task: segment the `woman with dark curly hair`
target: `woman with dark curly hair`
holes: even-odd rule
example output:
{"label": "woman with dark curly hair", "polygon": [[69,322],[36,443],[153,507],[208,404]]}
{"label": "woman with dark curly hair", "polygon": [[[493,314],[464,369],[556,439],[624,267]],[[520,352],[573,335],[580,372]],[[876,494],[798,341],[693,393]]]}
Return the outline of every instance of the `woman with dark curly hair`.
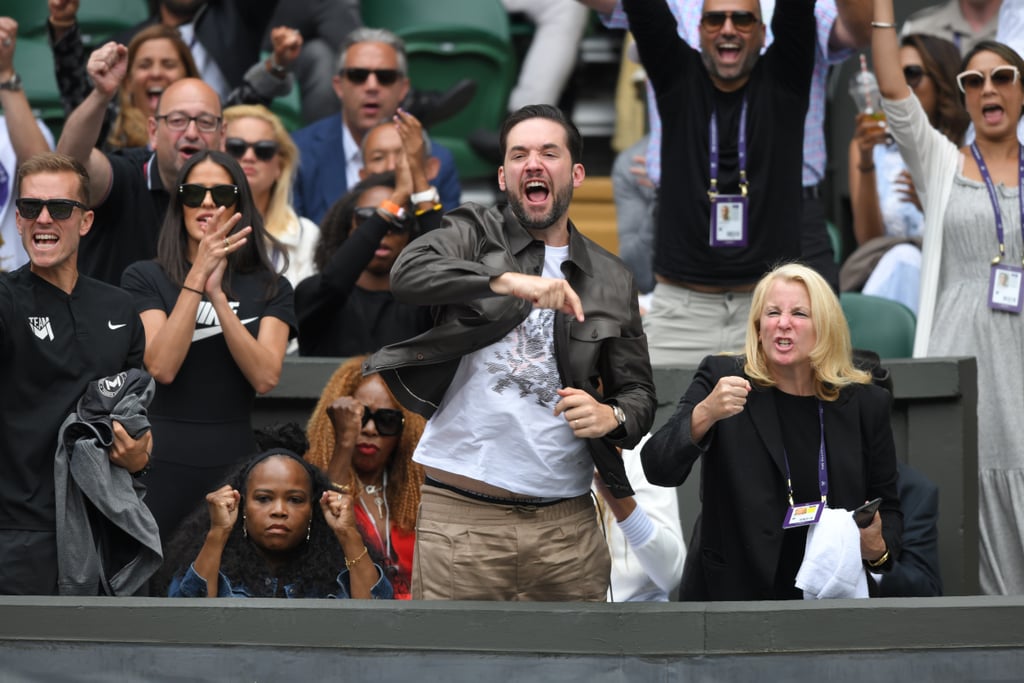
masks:
{"label": "woman with dark curly hair", "polygon": [[149,477],[146,501],[160,526],[161,538],[169,538],[179,523],[213,486],[256,450],[250,418],[256,394],[269,392],[278,383],[288,340],[295,326],[292,286],[271,264],[267,246],[277,244],[266,231],[239,162],[223,152],[204,150],[193,155],[182,168],[159,237],[156,260],[133,263],[122,276],[122,287],[133,295],[146,335],[145,367],[159,384],[149,412],[154,434],[154,476]]}
{"label": "woman with dark curly hair", "polygon": [[428,308],[396,301],[391,293],[390,272],[401,251],[415,236],[440,227],[442,214],[441,205],[429,199],[413,204],[411,199],[428,186],[422,129],[414,119],[402,113],[396,122],[403,146],[394,171],[367,176],[333,205],[321,221],[320,240],[314,255],[316,274],[297,284],[295,297],[299,328],[299,351],[301,355],[346,357],[373,352],[386,345],[405,340],[430,329],[432,322]]}
{"label": "woman with dark curly hair", "polygon": [[[843,289],[859,289],[865,293],[900,301],[916,312],[918,300],[921,252],[920,247],[924,226],[921,204],[906,164],[885,125],[870,115],[861,114],[858,118],[849,153],[849,182],[854,234],[858,244],[865,248],[855,253],[841,275]],[[959,51],[953,43],[937,37],[920,34],[913,34],[902,37],[899,55],[905,81],[922,105],[932,126],[957,145],[961,143],[969,124],[969,116],[960,101],[956,85],[961,59]]]}
{"label": "woman with dark curly hair", "polygon": [[323,473],[290,451],[278,448],[265,451],[246,464],[229,483],[206,495],[206,505],[195,511],[185,522],[169,544],[165,566],[175,567],[167,593],[171,597],[223,597],[356,598],[391,599],[393,589],[364,543],[353,514],[351,496],[333,491]]}
{"label": "woman with dark curly hair", "polygon": [[398,599],[409,599],[416,521],[424,475],[421,466],[412,462],[412,456],[423,430],[423,417],[402,408],[378,374],[362,377],[361,366],[366,357],[355,357],[342,364],[328,381],[306,429],[311,446],[304,459],[324,470],[337,490],[351,491],[356,501],[356,519],[370,548],[381,557]]}

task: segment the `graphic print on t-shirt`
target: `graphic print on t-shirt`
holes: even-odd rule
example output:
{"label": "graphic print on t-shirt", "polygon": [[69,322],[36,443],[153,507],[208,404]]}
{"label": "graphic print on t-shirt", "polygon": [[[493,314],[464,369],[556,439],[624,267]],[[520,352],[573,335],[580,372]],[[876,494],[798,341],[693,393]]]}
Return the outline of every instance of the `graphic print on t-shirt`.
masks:
{"label": "graphic print on t-shirt", "polygon": [[533,396],[538,405],[553,407],[559,398],[557,392],[561,385],[553,347],[553,324],[555,312],[551,310],[534,310],[526,320],[493,346],[493,358],[486,361],[487,371],[494,376],[489,386],[496,394],[503,394],[507,388],[517,388],[520,399]]}
{"label": "graphic print on t-shirt", "polygon": [[42,317],[29,317],[28,322],[36,337],[41,340],[45,340],[54,341],[54,336],[50,320],[48,316]]}
{"label": "graphic print on t-shirt", "polygon": [[[193,334],[192,341],[194,342],[215,336],[223,333],[218,316],[212,302],[204,300],[200,302],[196,315],[196,327]],[[238,301],[229,301],[228,303],[232,311],[237,315],[240,304]],[[256,316],[250,318],[241,320],[243,325],[258,319]]]}

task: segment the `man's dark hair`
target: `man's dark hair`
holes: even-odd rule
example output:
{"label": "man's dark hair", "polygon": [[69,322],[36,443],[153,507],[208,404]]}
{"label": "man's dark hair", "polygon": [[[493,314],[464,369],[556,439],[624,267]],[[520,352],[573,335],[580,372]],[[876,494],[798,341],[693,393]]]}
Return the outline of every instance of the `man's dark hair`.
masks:
{"label": "man's dark hair", "polygon": [[583,150],[583,139],[577,127],[559,108],[551,105],[539,104],[525,106],[507,116],[501,127],[499,141],[501,154],[503,161],[506,153],[508,135],[511,129],[523,121],[535,118],[544,118],[560,124],[566,132],[566,143],[573,163],[581,163]]}

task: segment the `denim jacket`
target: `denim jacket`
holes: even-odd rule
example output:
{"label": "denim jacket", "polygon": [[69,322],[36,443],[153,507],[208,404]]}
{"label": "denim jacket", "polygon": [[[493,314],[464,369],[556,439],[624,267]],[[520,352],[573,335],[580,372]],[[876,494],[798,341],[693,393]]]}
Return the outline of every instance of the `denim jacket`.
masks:
{"label": "denim jacket", "polygon": [[[195,571],[194,565],[190,565],[184,576],[175,576],[168,590],[168,597],[208,597],[208,582]],[[319,598],[350,599],[348,569],[346,568],[337,575],[338,591],[332,594],[302,594],[297,592],[297,587],[289,584],[282,587],[285,598]],[[217,596],[222,597],[244,598],[253,597],[245,585],[233,585],[223,572],[219,572]],[[378,580],[371,590],[372,599],[393,599],[393,589],[380,567],[375,564],[379,576]],[[271,594],[277,594],[277,578],[266,577],[265,581]]]}
{"label": "denim jacket", "polygon": [[[433,307],[435,325],[431,330],[414,338],[385,347],[363,364],[364,373],[379,372],[395,396],[408,408],[429,418],[438,407],[464,355],[498,341],[530,315],[531,303],[515,297],[497,295],[489,289],[491,279],[506,272],[542,275],[545,251],[543,243],[533,238],[507,207],[485,207],[469,203],[446,214],[441,229],[423,235],[404,249],[391,272],[392,293],[401,301]],[[643,437],[653,422],[656,400],[647,344],[640,319],[636,288],[632,275],[619,259],[579,233],[569,222],[569,257],[561,266],[567,280],[582,301],[585,318],[583,323],[561,312],[556,312],[554,348],[563,385],[585,390],[600,401],[620,406],[627,417],[624,426],[599,439],[588,439],[589,450],[603,479],[617,498],[633,494],[615,446],[632,447]]]}

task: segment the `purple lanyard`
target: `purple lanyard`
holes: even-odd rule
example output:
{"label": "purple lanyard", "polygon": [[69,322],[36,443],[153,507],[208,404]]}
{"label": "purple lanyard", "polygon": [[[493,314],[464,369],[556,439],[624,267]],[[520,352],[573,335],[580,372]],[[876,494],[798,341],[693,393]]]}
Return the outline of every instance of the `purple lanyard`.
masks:
{"label": "purple lanyard", "polygon": [[[996,232],[999,245],[999,254],[993,261],[993,265],[998,264],[1005,254],[1005,239],[1002,216],[995,187],[986,165],[978,148],[976,142],[970,145],[971,152],[975,159],[982,177],[985,183],[995,215]],[[1024,239],[1024,146],[1018,145],[1018,183],[1019,187],[1018,196],[1021,218],[1022,239]]]}
{"label": "purple lanyard", "polygon": [[[820,431],[820,440],[818,464],[819,475],[818,480],[822,503],[827,503],[828,485],[828,480],[824,431],[823,410],[822,402],[818,400],[818,412]],[[788,498],[791,507],[795,505],[790,467],[788,460],[788,455],[784,447],[783,452],[786,471]]]}
{"label": "purple lanyard", "polygon": [[[720,159],[717,122],[717,111],[713,110],[709,126],[710,148],[710,187],[707,193],[712,200],[718,195],[717,187],[719,164]],[[746,125],[748,106],[749,104],[745,93],[742,102],[739,130],[738,153],[740,181],[740,188],[742,196],[746,196],[748,191],[748,184],[746,174]]]}

